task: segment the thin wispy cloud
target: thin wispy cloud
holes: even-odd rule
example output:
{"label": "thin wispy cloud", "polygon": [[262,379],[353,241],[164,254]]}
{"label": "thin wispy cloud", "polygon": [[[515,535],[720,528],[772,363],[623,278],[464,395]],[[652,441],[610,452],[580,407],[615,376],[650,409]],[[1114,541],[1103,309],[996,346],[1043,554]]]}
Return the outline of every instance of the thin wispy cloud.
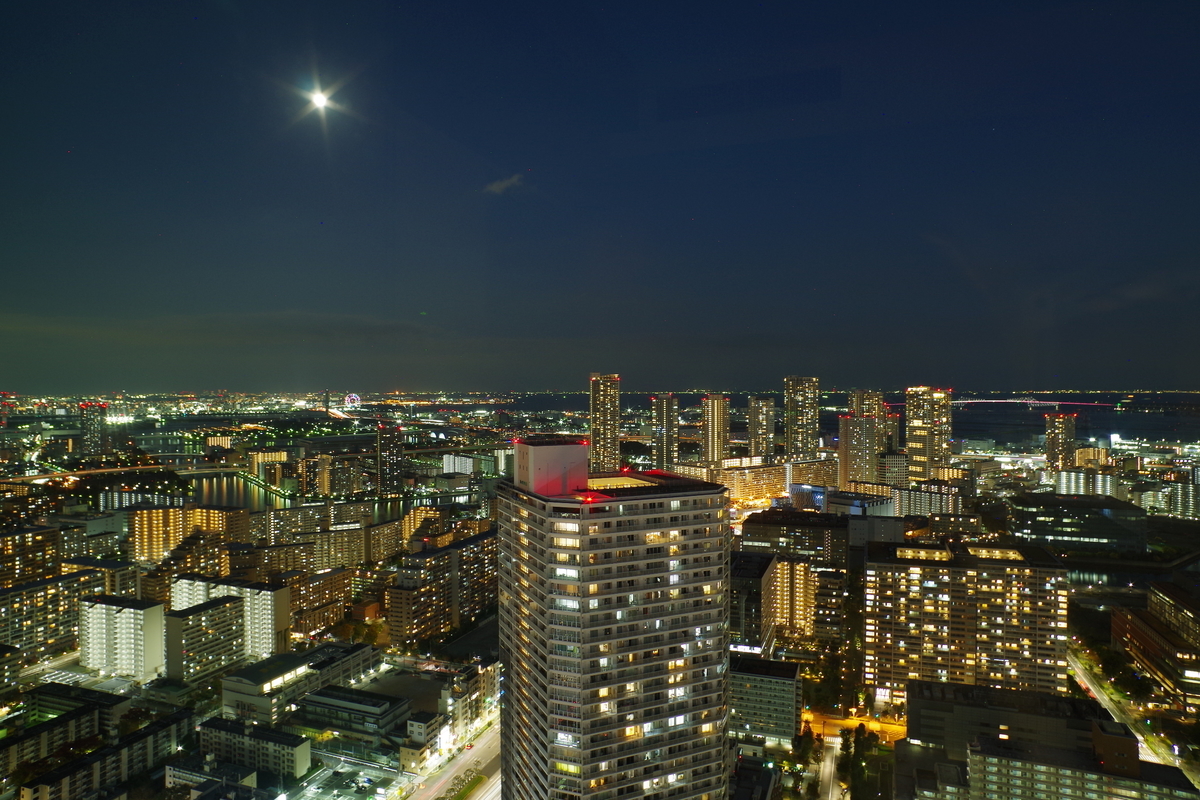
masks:
{"label": "thin wispy cloud", "polygon": [[484,187],[484,192],[501,195],[512,189],[519,187],[523,184],[523,175],[519,173],[506,178],[491,183]]}

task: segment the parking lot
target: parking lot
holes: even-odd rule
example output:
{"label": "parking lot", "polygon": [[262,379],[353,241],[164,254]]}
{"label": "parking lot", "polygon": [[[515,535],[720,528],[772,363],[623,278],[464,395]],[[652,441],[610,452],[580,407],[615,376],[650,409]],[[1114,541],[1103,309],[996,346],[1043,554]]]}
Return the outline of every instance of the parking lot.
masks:
{"label": "parking lot", "polygon": [[397,797],[398,779],[402,785],[409,779],[383,767],[347,757],[342,758],[322,753],[319,757],[327,765],[302,784],[299,800],[371,800],[377,798],[393,798]]}

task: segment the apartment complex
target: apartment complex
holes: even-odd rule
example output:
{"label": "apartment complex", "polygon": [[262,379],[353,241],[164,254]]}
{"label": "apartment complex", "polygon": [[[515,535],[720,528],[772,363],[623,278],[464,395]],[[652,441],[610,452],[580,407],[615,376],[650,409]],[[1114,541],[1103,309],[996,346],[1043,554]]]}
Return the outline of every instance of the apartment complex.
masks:
{"label": "apartment complex", "polygon": [[925,546],[876,542],[869,545],[865,567],[864,654],[864,682],[873,688],[878,701],[903,701],[906,684],[914,679],[1065,693],[1067,689],[1066,643],[1067,588],[1065,567],[1046,551],[1039,547]]}
{"label": "apartment complex", "polygon": [[164,605],[150,601],[127,597],[108,595],[95,595],[82,600],[80,614],[80,665],[107,675],[114,675],[142,682],[153,680],[165,671],[164,628]]}

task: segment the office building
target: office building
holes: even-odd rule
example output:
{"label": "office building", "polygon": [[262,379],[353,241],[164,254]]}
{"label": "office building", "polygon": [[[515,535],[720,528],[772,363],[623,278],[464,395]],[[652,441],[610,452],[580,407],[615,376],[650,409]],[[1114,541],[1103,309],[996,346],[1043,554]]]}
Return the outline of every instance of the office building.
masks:
{"label": "office building", "polygon": [[506,800],[611,800],[619,797],[716,799],[725,797],[730,764],[725,728],[728,704],[728,571],[730,539],[724,487],[661,473],[634,473],[589,478],[587,446],[577,442],[553,440],[518,444],[516,480],[499,486],[501,659],[506,667],[502,716],[502,797]]}
{"label": "office building", "polygon": [[908,680],[940,681],[1004,688],[1066,693],[1067,687],[1066,652],[1067,583],[1065,567],[1040,547],[924,546],[889,543],[870,543],[865,568],[864,653],[864,682],[875,690],[877,701],[901,702]]}
{"label": "office building", "polygon": [[679,412],[678,399],[675,395],[669,393],[652,397],[652,462],[655,469],[672,470],[679,460],[679,443],[678,432]]}
{"label": "office building", "polygon": [[1058,551],[1115,550],[1144,552],[1147,544],[1147,512],[1130,502],[1104,496],[1085,496],[1036,493],[1007,497],[1011,534],[1025,541],[1053,548]]}
{"label": "office building", "polygon": [[291,588],[284,584],[272,584],[228,578],[209,577],[195,574],[185,574],[176,578],[171,589],[171,608],[186,609],[219,597],[234,596],[243,598],[245,657],[251,660],[258,660],[274,654],[290,650],[291,616]]}
{"label": "office building", "polygon": [[748,401],[747,416],[748,438],[748,456],[753,457],[761,457],[767,459],[773,459],[775,451],[775,399],[771,397],[750,397]]}
{"label": "office building", "polygon": [[1074,467],[1053,473],[1054,485],[1054,493],[1060,495],[1095,495],[1115,497],[1124,489],[1120,478],[1111,467],[1099,469],[1088,467]]}
{"label": "office building", "polygon": [[134,598],[101,594],[82,599],[80,614],[80,665],[105,675],[112,675],[146,683],[160,676],[165,670],[164,631],[164,605]]}
{"label": "office building", "polygon": [[948,466],[951,452],[950,447],[952,417],[951,413],[952,405],[950,390],[919,386],[907,389],[905,414],[906,422],[906,450],[909,480],[913,482],[934,479],[936,468]]}
{"label": "office building", "polygon": [[166,673],[168,679],[194,685],[234,667],[245,660],[245,617],[242,597],[222,596],[188,608],[168,612],[165,616]]}
{"label": "office building", "polygon": [[620,439],[621,412],[620,405],[620,377],[616,374],[592,373],[590,377],[590,430],[591,460],[590,471],[598,473],[619,471],[621,466]]}
{"label": "office building", "polygon": [[411,713],[410,699],[361,690],[335,686],[326,686],[307,694],[299,700],[297,711],[299,718],[293,716],[290,723],[295,727],[313,728],[318,733],[328,729],[353,738],[369,741],[378,747],[379,737],[385,736],[404,726]]}
{"label": "office building", "polygon": [[306,651],[282,653],[233,671],[221,678],[223,713],[226,717],[250,723],[274,724],[280,721],[284,713],[303,696],[324,686],[347,686],[362,680],[382,667],[382,651],[368,645],[330,642]]}
{"label": "office building", "polygon": [[1151,582],[1147,596],[1147,609],[1113,607],[1112,612],[1112,640],[1126,651],[1138,671],[1154,679],[1174,705],[1194,715],[1200,708],[1200,599],[1194,586],[1163,582]]}
{"label": "office building", "polygon": [[819,435],[819,380],[814,377],[788,376],[784,380],[784,405],[785,453],[788,460],[793,461],[813,460],[817,458],[820,440]]}
{"label": "office building", "polygon": [[82,434],[80,443],[81,455],[85,456],[93,456],[100,455],[108,451],[110,445],[109,441],[107,421],[108,409],[107,403],[97,402],[85,402],[79,404]]}
{"label": "office building", "polygon": [[908,476],[907,455],[892,450],[879,454],[877,462],[878,468],[878,482],[890,486],[903,488],[909,485]]}
{"label": "office building", "polygon": [[1053,413],[1045,415],[1046,433],[1046,468],[1052,470],[1062,470],[1075,466],[1076,441],[1075,440],[1076,414]]}
{"label": "office building", "polygon": [[730,736],[740,743],[749,743],[762,747],[791,751],[795,737],[801,733],[802,676],[799,663],[777,661],[745,655],[735,654],[730,659],[731,706],[730,711]]}
{"label": "office building", "polygon": [[703,414],[701,431],[702,443],[701,461],[708,466],[719,467],[728,454],[730,424],[729,415],[729,399],[721,394],[705,396],[702,401]]}

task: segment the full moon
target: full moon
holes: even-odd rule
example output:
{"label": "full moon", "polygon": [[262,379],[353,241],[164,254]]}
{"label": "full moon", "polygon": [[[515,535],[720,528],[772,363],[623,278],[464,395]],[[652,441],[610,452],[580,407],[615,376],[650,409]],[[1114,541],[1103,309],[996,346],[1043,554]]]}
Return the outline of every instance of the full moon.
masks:
{"label": "full moon", "polygon": [[327,106],[328,102],[328,98],[324,93],[319,92],[312,94],[312,103],[318,108],[323,108]]}

